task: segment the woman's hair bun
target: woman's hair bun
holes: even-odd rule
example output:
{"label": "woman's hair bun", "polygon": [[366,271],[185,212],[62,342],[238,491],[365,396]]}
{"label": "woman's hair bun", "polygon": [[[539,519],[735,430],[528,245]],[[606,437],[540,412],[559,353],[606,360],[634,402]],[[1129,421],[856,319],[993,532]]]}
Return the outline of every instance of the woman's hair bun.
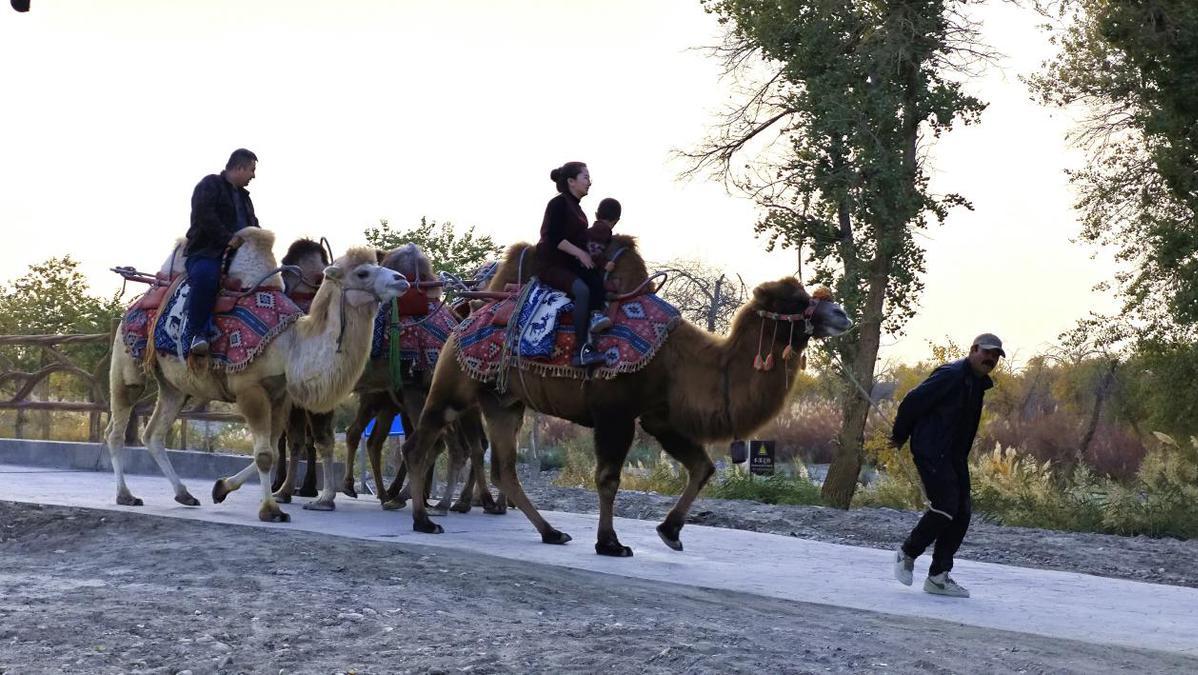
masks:
{"label": "woman's hair bun", "polygon": [[561,168],[556,168],[551,170],[550,174],[550,178],[554,183],[558,182],[561,176]]}

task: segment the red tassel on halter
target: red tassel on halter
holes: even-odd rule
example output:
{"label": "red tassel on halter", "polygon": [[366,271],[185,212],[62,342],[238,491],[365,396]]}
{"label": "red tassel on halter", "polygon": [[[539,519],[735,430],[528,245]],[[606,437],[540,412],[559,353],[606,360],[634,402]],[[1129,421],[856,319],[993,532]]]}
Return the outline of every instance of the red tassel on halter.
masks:
{"label": "red tassel on halter", "polygon": [[764,362],[759,352],[755,357],[754,362],[754,369],[760,371],[765,369]]}
{"label": "red tassel on halter", "polygon": [[762,370],[769,371],[773,369],[775,365],[775,360],[772,352],[766,356]]}

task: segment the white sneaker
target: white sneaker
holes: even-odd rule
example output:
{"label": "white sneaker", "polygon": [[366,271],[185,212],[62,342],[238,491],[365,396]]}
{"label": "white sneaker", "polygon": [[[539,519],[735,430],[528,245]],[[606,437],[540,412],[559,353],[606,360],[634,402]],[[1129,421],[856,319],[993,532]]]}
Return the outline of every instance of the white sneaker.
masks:
{"label": "white sneaker", "polygon": [[603,312],[596,311],[591,313],[590,328],[590,333],[595,334],[601,333],[612,327],[613,323],[609,317]]}
{"label": "white sneaker", "polygon": [[924,590],[929,593],[939,595],[962,598],[966,598],[970,597],[969,591],[955,582],[949,575],[947,571],[936,575],[929,575],[925,581],[924,586]]}
{"label": "white sneaker", "polygon": [[901,583],[907,586],[911,586],[913,582],[914,559],[906,555],[901,548],[895,554],[895,560],[893,569],[895,578]]}

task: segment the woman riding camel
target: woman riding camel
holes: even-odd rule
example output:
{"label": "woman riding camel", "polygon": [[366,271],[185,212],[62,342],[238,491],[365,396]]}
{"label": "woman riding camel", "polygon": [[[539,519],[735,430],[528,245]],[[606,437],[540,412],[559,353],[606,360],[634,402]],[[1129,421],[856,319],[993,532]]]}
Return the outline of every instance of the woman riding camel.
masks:
{"label": "woman riding camel", "polygon": [[547,203],[536,251],[539,279],[544,283],[569,295],[574,301],[574,329],[579,350],[574,359],[575,366],[595,365],[604,362],[604,356],[594,349],[590,335],[605,330],[612,324],[602,311],[606,303],[605,290],[601,273],[587,249],[588,222],[579,201],[588,194],[591,183],[588,169],[583,162],[569,162],[550,172],[550,177],[556,184],[559,194]]}

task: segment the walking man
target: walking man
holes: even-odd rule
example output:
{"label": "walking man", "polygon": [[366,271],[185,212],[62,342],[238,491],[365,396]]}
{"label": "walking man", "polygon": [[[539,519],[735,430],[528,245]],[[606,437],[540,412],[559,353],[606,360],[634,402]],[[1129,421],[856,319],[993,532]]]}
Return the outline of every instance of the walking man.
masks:
{"label": "walking man", "polygon": [[221,273],[221,261],[236,232],[246,227],[257,227],[258,223],[249,193],[245,188],[255,176],[257,156],[247,149],[237,149],[231,155],[223,172],[206,176],[195,187],[192,198],[191,221],[185,249],[187,274],[190,287],[186,310],[187,316],[186,334],[190,336],[189,353],[196,356],[207,356],[212,333],[212,314],[218,293]]}
{"label": "walking man", "polygon": [[978,429],[985,391],[994,385],[989,375],[1005,355],[1000,338],[986,332],[974,339],[967,357],[941,366],[904,398],[899,407],[892,431],[892,441],[897,448],[910,439],[912,454],[930,506],[896,553],[893,573],[902,584],[910,586],[913,582],[914,562],[934,542],[932,562],[924,586],[925,592],[954,597],[969,597],[969,592],[950,577],[954,556],[963,540],[971,518],[971,501],[968,456]]}

